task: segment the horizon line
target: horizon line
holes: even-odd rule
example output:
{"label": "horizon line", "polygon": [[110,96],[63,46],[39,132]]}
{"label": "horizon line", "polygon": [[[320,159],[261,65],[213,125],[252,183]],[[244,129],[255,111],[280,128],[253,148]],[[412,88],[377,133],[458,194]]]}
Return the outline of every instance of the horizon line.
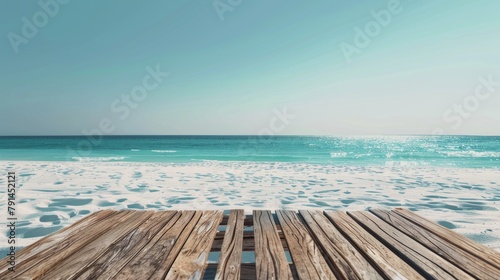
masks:
{"label": "horizon line", "polygon": [[15,137],[104,137],[135,137],[139,136],[152,137],[191,137],[195,136],[202,137],[267,137],[362,137],[385,136],[456,136],[483,137],[500,137],[500,135],[486,134],[444,134],[440,135],[430,134],[347,134],[327,135],[291,134],[265,135],[243,134],[124,134],[102,135],[84,135],[80,134],[76,135],[66,135],[60,134],[62,135],[0,135],[0,138]]}

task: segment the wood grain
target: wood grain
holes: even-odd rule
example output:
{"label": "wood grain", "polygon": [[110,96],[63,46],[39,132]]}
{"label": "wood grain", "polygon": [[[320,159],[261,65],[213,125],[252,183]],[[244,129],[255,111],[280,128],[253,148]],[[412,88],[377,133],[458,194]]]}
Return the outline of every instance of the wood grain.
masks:
{"label": "wood grain", "polygon": [[94,237],[91,243],[82,248],[76,253],[62,260],[54,267],[48,271],[42,274],[36,275],[32,278],[39,279],[45,279],[49,280],[60,279],[70,279],[76,276],[82,267],[92,263],[106,252],[113,243],[118,243],[124,237],[134,230],[142,223],[146,222],[148,218],[152,215],[151,211],[139,211],[132,214],[125,222],[113,225],[109,231]]}
{"label": "wood grain", "polygon": [[165,279],[191,279],[193,280],[202,278],[212,243],[223,216],[223,211],[203,211],[203,214],[176,259],[168,273]]}
{"label": "wood grain", "polygon": [[488,247],[473,241],[463,236],[444,227],[430,221],[408,210],[400,208],[395,208],[393,212],[411,221],[415,224],[431,232],[444,239],[448,242],[474,255],[480,259],[490,264],[500,270],[500,253],[489,248]]}
{"label": "wood grain", "polygon": [[298,275],[300,279],[334,279],[336,278],[322,254],[319,247],[315,243],[313,238],[309,233],[307,229],[299,218],[296,212],[292,211],[276,211],[282,229],[287,241],[293,262],[295,265]]}
{"label": "wood grain", "polygon": [[[51,247],[65,239],[71,239],[89,226],[97,222],[117,213],[116,211],[108,210],[101,210],[93,213],[81,219],[75,223],[51,234],[16,252],[16,257],[17,267],[21,268],[26,266],[26,260],[37,256],[46,250],[50,250]],[[4,275],[3,273],[7,272],[8,266],[7,261],[2,261],[0,265],[0,275]]]}
{"label": "wood grain", "polygon": [[[18,252],[15,274],[7,270],[6,261],[1,266],[0,279],[201,279],[206,272],[207,279],[413,279],[499,279],[499,253],[487,248],[404,209],[397,209],[393,211],[375,210],[368,212],[358,211],[345,213],[339,212],[302,211],[277,211],[275,219],[270,211],[253,211],[253,217],[245,217],[243,210],[234,210],[224,219],[221,211],[100,211],[90,215],[70,226],[43,238]],[[255,263],[242,263],[243,250],[255,250]],[[220,251],[219,263],[206,264],[211,251]],[[288,262],[285,253],[285,247],[290,253],[293,262]],[[253,231],[244,231],[245,224],[255,226]],[[226,224],[221,227],[221,220]]]}
{"label": "wood grain", "polygon": [[[247,217],[245,215],[244,222],[244,226],[253,226],[253,218],[251,216]],[[230,215],[224,215],[224,216],[221,222],[221,225],[227,225],[230,217]]]}
{"label": "wood grain", "polygon": [[435,234],[420,227],[401,216],[393,212],[382,210],[369,210],[383,220],[397,228],[443,258],[454,264],[470,274],[481,279],[498,279],[499,271],[487,263],[478,259],[477,257],[453,245]]}
{"label": "wood grain", "polygon": [[71,279],[98,279],[96,278],[106,279],[110,278],[123,268],[134,256],[150,242],[154,240],[157,235],[167,222],[171,220],[177,212],[175,211],[162,211],[160,212],[154,212],[146,221],[142,223],[121,240],[110,245],[108,249],[104,254],[93,261],[89,261],[87,264],[83,264],[79,270]]}
{"label": "wood grain", "polygon": [[462,270],[428,249],[402,232],[370,213],[362,211],[347,212],[352,218],[380,240],[393,251],[397,252],[400,257],[406,258],[411,262],[412,266],[417,267],[419,272],[428,278],[439,279],[475,279]]}
{"label": "wood grain", "polygon": [[179,211],[164,227],[148,245],[143,248],[126,266],[115,275],[112,279],[164,279],[181,249],[201,217],[202,211]]}
{"label": "wood grain", "polygon": [[383,279],[364,256],[360,253],[324,215],[321,211],[307,211],[301,210],[299,212],[304,219],[306,223],[316,240],[317,244],[322,247],[325,256],[329,261],[330,266],[338,279]]}
{"label": "wood grain", "polygon": [[243,232],[245,216],[244,210],[232,210],[228,220],[224,239],[222,245],[221,252],[215,278],[219,280],[224,279],[230,280],[233,279],[240,279],[240,269],[242,260],[243,238]]}
{"label": "wood grain", "polygon": [[41,275],[55,266],[66,258],[79,251],[88,244],[96,237],[110,230],[113,224],[118,224],[126,220],[129,216],[133,215],[134,211],[120,211],[107,219],[99,220],[94,224],[82,230],[66,239],[62,240],[51,247],[30,258],[19,264],[16,271],[16,278],[21,279],[33,279],[34,276]]}
{"label": "wood grain", "polygon": [[325,212],[326,215],[356,246],[377,268],[377,270],[387,278],[392,279],[426,279],[384,245],[366,231],[350,217],[346,213],[335,211],[337,212]]}
{"label": "wood grain", "polygon": [[287,260],[278,234],[277,229],[270,211],[253,211],[254,222],[255,242],[256,274],[258,279],[292,279],[292,274]]}
{"label": "wood grain", "polygon": [[[254,237],[255,235],[253,230],[251,231],[244,231],[243,234],[243,239],[242,250],[245,251],[255,251],[255,246]],[[211,251],[221,251],[225,234],[226,233],[221,231],[217,233],[213,243]],[[285,238],[284,234],[282,232],[278,232],[284,250],[288,250],[288,245]]]}

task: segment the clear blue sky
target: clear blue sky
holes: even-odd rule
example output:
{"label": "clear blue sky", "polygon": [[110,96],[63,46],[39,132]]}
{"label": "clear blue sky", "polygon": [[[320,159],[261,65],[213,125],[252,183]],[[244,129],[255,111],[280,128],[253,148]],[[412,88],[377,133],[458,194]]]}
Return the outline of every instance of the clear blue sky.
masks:
{"label": "clear blue sky", "polygon": [[[0,13],[0,104],[0,135],[77,135],[100,128],[99,124],[105,119],[106,134],[257,134],[265,130],[278,134],[305,134],[334,135],[357,134],[430,134],[436,129],[447,134],[500,134],[500,1],[417,1],[401,0],[398,7],[392,1],[287,1],[243,0],[240,5],[229,7],[228,0],[212,1],[118,1],[87,0],[49,6],[50,15],[35,1],[4,1]],[[149,67],[170,73],[139,102],[125,103],[122,96],[130,96],[134,87],[143,85]],[[294,118],[283,125],[279,121],[269,125],[284,107]],[[480,77],[497,81],[480,89],[482,100],[474,96],[475,89],[481,86]],[[380,12],[380,20],[377,24],[371,11]],[[465,103],[469,102],[466,108],[453,107]],[[369,35],[369,44],[360,39]],[[59,2],[41,0],[42,4]]]}

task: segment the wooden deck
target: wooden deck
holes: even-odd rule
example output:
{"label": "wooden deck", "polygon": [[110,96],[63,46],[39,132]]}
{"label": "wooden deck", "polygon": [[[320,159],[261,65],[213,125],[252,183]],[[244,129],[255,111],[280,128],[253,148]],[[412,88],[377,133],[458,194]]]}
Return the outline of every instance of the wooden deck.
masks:
{"label": "wooden deck", "polygon": [[16,272],[9,272],[5,259],[1,265],[0,279],[241,279],[500,279],[500,254],[404,209],[396,209],[392,211],[375,210],[368,212],[276,211],[254,211],[252,216],[245,216],[243,210],[221,211],[117,211],[105,210],[92,214],[72,225],[42,239],[17,253]]}

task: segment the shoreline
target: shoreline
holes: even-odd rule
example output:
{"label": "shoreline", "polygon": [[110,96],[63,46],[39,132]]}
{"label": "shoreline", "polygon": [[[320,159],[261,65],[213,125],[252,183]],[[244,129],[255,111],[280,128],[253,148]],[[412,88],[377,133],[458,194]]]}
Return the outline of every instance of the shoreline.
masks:
{"label": "shoreline", "polygon": [[[25,246],[58,229],[67,226],[90,213],[102,209],[148,209],[152,210],[223,209],[243,209],[247,212],[256,209],[311,209],[351,211],[372,208],[392,209],[398,207],[407,208],[429,219],[500,252],[500,186],[490,178],[500,178],[500,168],[458,168],[423,166],[418,167],[358,166],[339,166],[301,163],[265,162],[233,162],[211,161],[183,163],[31,161],[0,161],[0,167],[4,170],[15,170],[19,179],[17,197],[19,223],[18,232],[20,246]],[[0,248],[7,247],[7,239],[2,235]],[[5,208],[6,199],[1,199],[0,207]],[[1,177],[0,184],[6,185],[6,178]],[[1,217],[6,222],[5,212]]]}
{"label": "shoreline", "polygon": [[340,168],[358,167],[365,168],[397,168],[406,169],[410,168],[429,169],[450,169],[454,170],[459,169],[488,170],[496,170],[500,171],[500,166],[462,166],[440,165],[423,164],[415,161],[386,161],[385,164],[370,164],[366,163],[354,164],[340,164],[328,162],[309,162],[287,161],[257,160],[226,160],[204,159],[193,159],[189,161],[184,160],[174,161],[130,161],[122,160],[122,156],[98,157],[88,157],[88,160],[31,160],[16,159],[12,160],[0,159],[0,164],[19,163],[41,163],[48,164],[52,163],[63,164],[84,164],[88,163],[95,164],[105,163],[120,164],[136,164],[145,165],[150,164],[173,165],[187,165],[207,163],[241,164],[249,163],[256,164],[278,164],[301,165]]}

